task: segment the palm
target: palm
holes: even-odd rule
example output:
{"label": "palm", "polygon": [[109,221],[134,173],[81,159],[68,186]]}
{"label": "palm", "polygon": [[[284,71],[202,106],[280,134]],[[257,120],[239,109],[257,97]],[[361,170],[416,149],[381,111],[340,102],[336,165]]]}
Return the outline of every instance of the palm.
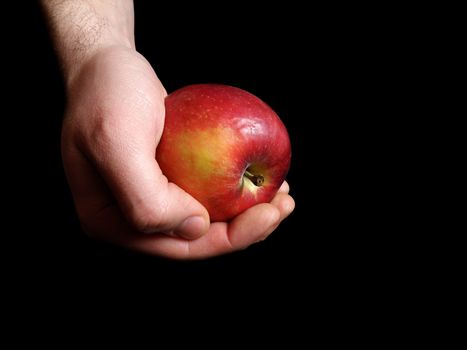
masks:
{"label": "palm", "polygon": [[[65,168],[80,219],[86,231],[94,236],[142,251],[175,258],[193,258],[211,256],[243,248],[267,236],[293,209],[293,199],[287,195],[288,187],[286,183],[271,204],[261,204],[249,209],[229,223],[214,223],[209,226],[196,225],[181,238],[176,228],[187,214],[207,218],[207,212],[199,203],[175,185],[167,182],[155,160],[155,150],[163,130],[165,90],[147,61],[135,51],[116,47],[100,53],[84,68],[71,84],[67,117],[64,122],[62,148]],[[144,235],[137,231],[158,231],[150,235]]]}

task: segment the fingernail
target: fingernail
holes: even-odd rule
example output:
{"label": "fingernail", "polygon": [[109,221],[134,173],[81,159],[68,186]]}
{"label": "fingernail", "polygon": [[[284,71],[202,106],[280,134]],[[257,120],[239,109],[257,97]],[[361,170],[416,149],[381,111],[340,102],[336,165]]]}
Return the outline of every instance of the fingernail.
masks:
{"label": "fingernail", "polygon": [[199,237],[205,230],[206,225],[204,217],[198,216],[193,216],[186,219],[174,230],[174,234],[182,237],[188,239],[193,239]]}

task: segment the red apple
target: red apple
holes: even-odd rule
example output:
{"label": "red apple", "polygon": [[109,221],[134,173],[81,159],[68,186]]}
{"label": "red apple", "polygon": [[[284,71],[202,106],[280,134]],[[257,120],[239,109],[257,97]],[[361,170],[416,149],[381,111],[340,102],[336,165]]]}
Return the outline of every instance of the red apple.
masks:
{"label": "red apple", "polygon": [[290,166],[291,152],[290,142],[286,128],[274,111],[257,97],[241,89],[229,86],[210,84],[189,85],[172,93],[165,99],[166,113],[165,124],[162,137],[157,149],[156,157],[162,171],[167,178],[190,194],[206,207],[210,215],[211,221],[227,221],[255,204],[271,201],[284,180]]}

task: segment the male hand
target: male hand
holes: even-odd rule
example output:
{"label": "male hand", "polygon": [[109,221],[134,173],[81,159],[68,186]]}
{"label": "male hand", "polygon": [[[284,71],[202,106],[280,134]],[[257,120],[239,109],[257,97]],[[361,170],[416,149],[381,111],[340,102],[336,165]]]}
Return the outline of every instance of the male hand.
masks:
{"label": "male hand", "polygon": [[[229,222],[210,223],[207,211],[200,203],[166,178],[156,162],[155,152],[163,131],[165,114],[164,103],[166,92],[151,66],[134,48],[132,3],[127,0],[110,5],[105,1],[92,1],[79,0],[58,2],[44,1],[45,7],[50,5],[59,55],[63,64],[67,89],[68,102],[62,136],[62,152],[64,165],[79,217],[85,231],[91,236],[141,251],[176,259],[189,259],[209,257],[245,248],[253,243],[265,239],[294,208],[294,201],[288,194],[288,186],[285,182],[271,203],[255,205]],[[69,22],[78,21],[80,26]]]}

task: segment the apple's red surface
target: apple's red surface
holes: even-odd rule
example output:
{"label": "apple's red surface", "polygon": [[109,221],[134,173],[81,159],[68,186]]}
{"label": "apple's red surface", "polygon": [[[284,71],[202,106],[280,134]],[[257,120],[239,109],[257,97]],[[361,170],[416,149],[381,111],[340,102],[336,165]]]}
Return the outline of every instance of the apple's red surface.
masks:
{"label": "apple's red surface", "polygon": [[157,150],[157,160],[168,180],[175,183],[193,196],[207,208],[212,221],[227,221],[253,205],[259,203],[268,202],[272,199],[284,180],[290,166],[291,148],[287,130],[278,116],[269,106],[253,95],[241,89],[224,85],[200,84],[187,86],[172,93],[166,99],[166,119],[162,138]]}

